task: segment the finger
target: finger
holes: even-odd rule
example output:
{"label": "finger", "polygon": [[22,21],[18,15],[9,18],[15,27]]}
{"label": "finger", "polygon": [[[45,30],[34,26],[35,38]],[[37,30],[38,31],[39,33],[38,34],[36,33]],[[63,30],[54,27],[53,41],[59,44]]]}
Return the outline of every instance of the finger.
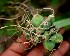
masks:
{"label": "finger", "polygon": [[40,44],[38,45],[31,50],[26,56],[44,56],[45,52],[44,50],[45,50],[42,44]]}
{"label": "finger", "polygon": [[[42,44],[38,46],[37,46],[30,51],[26,56],[44,56],[45,52],[45,49]],[[59,32],[59,33],[63,34],[64,32],[64,28],[61,28]],[[41,47],[41,48],[40,49],[40,47]]]}
{"label": "finger", "polygon": [[22,42],[22,43],[18,43],[14,42],[6,51],[1,54],[1,56],[20,56],[25,52],[24,48],[26,48],[26,50],[29,46],[29,44],[23,44],[24,41],[25,43],[26,41],[23,35],[21,37],[17,39],[18,42]]}
{"label": "finger", "polygon": [[69,43],[65,41],[62,43],[61,44],[61,45],[59,49],[58,48],[59,52],[61,52],[62,56],[63,55],[68,51],[69,47]]}
{"label": "finger", "polygon": [[65,31],[64,27],[63,29],[62,27],[59,31],[60,34],[63,34]]}
{"label": "finger", "polygon": [[65,41],[63,42],[61,43],[63,44],[61,44],[59,49],[53,52],[51,56],[62,56],[68,51],[69,47],[69,43]]}

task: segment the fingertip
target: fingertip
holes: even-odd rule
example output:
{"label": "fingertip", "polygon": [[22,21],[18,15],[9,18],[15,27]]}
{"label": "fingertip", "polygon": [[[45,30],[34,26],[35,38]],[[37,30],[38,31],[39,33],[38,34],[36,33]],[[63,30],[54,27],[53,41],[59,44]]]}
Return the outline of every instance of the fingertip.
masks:
{"label": "fingertip", "polygon": [[62,54],[57,50],[55,51],[50,55],[53,56],[62,56]]}
{"label": "fingertip", "polygon": [[63,41],[61,44],[59,49],[58,49],[61,54],[63,55],[68,51],[69,47],[69,43],[67,41]]}
{"label": "fingertip", "polygon": [[68,51],[69,47],[69,43],[67,41],[63,41],[60,46],[58,50],[54,51],[51,56],[62,56]]}
{"label": "fingertip", "polygon": [[62,27],[59,31],[60,34],[63,34],[65,31],[64,27],[63,29]]}

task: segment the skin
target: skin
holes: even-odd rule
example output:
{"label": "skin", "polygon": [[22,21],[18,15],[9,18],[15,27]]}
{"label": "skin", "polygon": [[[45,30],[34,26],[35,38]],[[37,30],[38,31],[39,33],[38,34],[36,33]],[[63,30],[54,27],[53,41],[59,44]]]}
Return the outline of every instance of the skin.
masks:
{"label": "skin", "polygon": [[[22,56],[22,54],[23,54],[27,51],[22,49],[26,48],[29,48],[29,44],[25,44],[19,43],[14,42],[7,50],[3,52],[0,56]],[[44,56],[45,52],[45,50],[42,44],[42,43],[38,45],[33,48],[26,56]],[[69,47],[69,43],[65,41],[63,41],[60,46],[60,48],[52,53],[51,56],[62,56],[68,51]],[[19,42],[26,42],[26,41],[23,35],[21,36],[19,36],[21,37],[16,40]],[[58,32],[62,34],[64,33],[64,29],[63,28]]]}

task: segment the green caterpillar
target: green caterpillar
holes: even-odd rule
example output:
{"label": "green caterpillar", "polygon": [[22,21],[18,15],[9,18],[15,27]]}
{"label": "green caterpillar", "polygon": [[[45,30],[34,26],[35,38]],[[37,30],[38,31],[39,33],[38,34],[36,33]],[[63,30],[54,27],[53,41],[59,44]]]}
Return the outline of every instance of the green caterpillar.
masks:
{"label": "green caterpillar", "polygon": [[[44,33],[44,36],[46,36],[46,38],[45,41],[43,42],[43,45],[44,45],[45,49],[46,49],[50,51],[54,48],[56,43],[59,43],[63,41],[63,36],[60,34],[55,30],[52,31],[52,32],[50,31],[51,33],[49,34],[49,31],[48,30],[44,30],[44,29],[42,31]],[[54,18],[51,17],[49,21],[47,21],[47,24],[42,26],[42,28],[48,28],[49,30],[52,30],[50,29],[50,26],[54,25],[55,26],[54,29],[58,29],[58,30],[63,27],[68,25],[70,25],[70,19],[69,18],[68,19],[64,19],[56,22],[54,21]],[[32,24],[34,27],[39,27],[40,25],[44,21],[44,17],[38,14],[38,15],[34,16],[32,20]],[[51,24],[49,25],[48,22]],[[46,26],[49,26],[49,27]],[[47,24],[48,24],[48,25]],[[45,26],[45,27],[44,27]],[[41,30],[40,31],[41,31]],[[51,35],[52,34],[52,35]]]}
{"label": "green caterpillar", "polygon": [[[13,33],[16,32],[18,29],[19,31],[22,30],[25,33],[25,36],[27,40],[29,40],[31,42],[31,40],[33,45],[36,45],[37,43],[43,42],[43,45],[44,45],[45,49],[47,49],[48,50],[51,51],[55,46],[56,43],[59,43],[63,41],[63,36],[62,35],[58,33],[58,31],[60,28],[65,27],[65,26],[70,25],[70,19],[68,18],[68,19],[63,19],[63,20],[57,21],[55,22],[55,20],[54,17],[48,17],[46,18],[44,16],[42,16],[43,15],[37,14],[33,16],[33,18],[32,19],[30,19],[30,21],[28,19],[25,19],[25,20],[22,25],[20,25],[21,27],[18,26],[17,25],[15,26],[13,24],[14,28],[16,27],[17,28],[17,30],[15,29],[14,30],[11,30],[11,28],[8,29],[5,29],[6,27],[3,27],[0,29],[0,32],[1,32],[0,35],[3,35],[4,31],[1,30],[4,28],[4,30],[6,30],[7,33],[6,34],[8,34],[10,37]],[[21,32],[17,34],[21,34]],[[23,27],[22,25],[24,25]],[[10,33],[10,31],[12,32]],[[10,30],[9,29],[10,29]]]}

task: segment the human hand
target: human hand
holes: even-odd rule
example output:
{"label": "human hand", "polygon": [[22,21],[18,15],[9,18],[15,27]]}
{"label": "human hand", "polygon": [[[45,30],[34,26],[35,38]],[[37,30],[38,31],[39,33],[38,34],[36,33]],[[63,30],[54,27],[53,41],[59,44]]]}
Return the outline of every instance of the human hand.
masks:
{"label": "human hand", "polygon": [[[26,49],[29,48],[29,44],[23,44],[23,42],[26,42],[26,41],[23,35],[18,39],[17,40],[18,42],[22,42],[21,44],[19,43],[14,42],[7,50],[3,52],[0,56],[22,56],[22,54],[23,54],[27,51],[22,49],[24,49],[23,47],[27,48]],[[45,52],[45,50],[42,44],[40,44],[36,46],[25,56],[44,56]],[[64,40],[61,44],[59,49],[53,52],[51,56],[62,56],[66,53],[69,48],[69,43],[65,41]],[[64,30],[65,29],[61,29],[60,33],[63,34]]]}

